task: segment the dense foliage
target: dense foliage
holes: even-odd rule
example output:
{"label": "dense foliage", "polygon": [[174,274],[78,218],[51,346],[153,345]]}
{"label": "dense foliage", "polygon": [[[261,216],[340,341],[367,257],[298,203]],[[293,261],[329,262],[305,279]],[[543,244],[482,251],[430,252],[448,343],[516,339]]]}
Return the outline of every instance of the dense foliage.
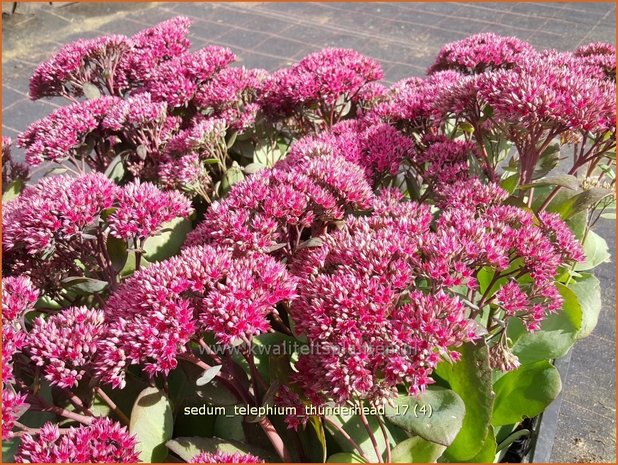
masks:
{"label": "dense foliage", "polygon": [[[492,462],[522,433],[519,422],[542,412],[560,392],[560,377],[551,363],[594,329],[600,310],[599,282],[589,271],[609,258],[605,241],[591,230],[601,216],[613,216],[615,145],[615,48],[598,42],[570,52],[538,50],[516,38],[482,34],[443,46],[425,78],[409,78],[385,88],[380,63],[349,49],[325,49],[275,73],[232,66],[236,58],[230,49],[214,46],[191,52],[186,18],[174,18],[130,37],[109,36],[70,43],[37,68],[30,82],[31,98],[65,97],[70,103],[31,125],[16,141],[25,151],[26,165],[11,159],[11,141],[3,137],[2,426],[4,460],[23,462],[144,462],[255,463],[264,461],[339,462]],[[49,170],[38,182],[28,180],[34,167]],[[257,408],[241,414],[235,407]]]}

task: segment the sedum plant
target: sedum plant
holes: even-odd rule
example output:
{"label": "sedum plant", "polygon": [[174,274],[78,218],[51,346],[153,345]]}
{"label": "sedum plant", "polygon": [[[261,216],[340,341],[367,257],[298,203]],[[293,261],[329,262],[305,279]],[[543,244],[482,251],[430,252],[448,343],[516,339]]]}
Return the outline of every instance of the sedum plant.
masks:
{"label": "sedum plant", "polygon": [[[612,217],[615,205],[615,48],[598,42],[570,52],[540,51],[517,39],[482,33],[444,46],[425,77],[405,79],[386,89],[379,62],[348,49],[325,49],[275,73],[233,66],[234,53],[217,45],[191,52],[188,38],[189,18],[175,18],[131,36],[107,36],[68,44],[36,69],[30,81],[31,98],[65,97],[68,104],[28,127],[16,141],[25,151],[26,165],[11,159],[11,140],[3,138],[2,426],[4,462],[158,462],[223,463],[304,462],[499,462],[513,441],[529,433],[521,423],[542,413],[561,391],[560,377],[552,362],[594,329],[601,309],[599,282],[591,270],[609,259],[606,242],[592,230],[600,217]],[[35,171],[47,170],[37,182],[28,180]]]}

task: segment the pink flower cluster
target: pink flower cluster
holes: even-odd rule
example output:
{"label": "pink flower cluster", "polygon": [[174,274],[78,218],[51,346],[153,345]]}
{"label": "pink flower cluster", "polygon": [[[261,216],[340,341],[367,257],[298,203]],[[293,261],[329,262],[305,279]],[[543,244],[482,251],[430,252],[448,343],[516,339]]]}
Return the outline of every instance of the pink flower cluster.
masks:
{"label": "pink flower cluster", "polygon": [[531,45],[515,37],[505,37],[490,33],[480,33],[455,42],[450,43],[441,48],[434,63],[428,70],[428,74],[446,70],[453,70],[468,74],[481,73],[485,71],[503,68],[509,68],[518,63],[522,55],[535,53]]}
{"label": "pink flower cluster", "polygon": [[303,117],[302,112],[317,107],[315,111],[330,127],[341,118],[346,103],[354,101],[365,85],[382,79],[383,73],[381,67],[376,61],[350,49],[327,48],[319,52],[309,55],[292,67],[275,72],[265,84],[262,106],[271,115],[276,118]]}
{"label": "pink flower cluster", "polygon": [[[92,238],[101,240],[107,233],[108,228],[115,237],[143,239],[157,233],[164,223],[174,218],[188,216],[192,210],[189,200],[176,192],[162,192],[149,183],[132,183],[120,188],[100,173],[92,173],[75,178],[67,175],[42,178],[37,184],[28,187],[15,199],[3,206],[3,253],[7,268],[13,273],[27,273],[42,287],[53,282],[57,283],[71,272],[81,274],[74,262],[76,258],[96,270],[99,266],[93,257],[100,255],[99,244]],[[106,225],[101,213],[113,207],[113,212]]]}
{"label": "pink flower cluster", "polygon": [[616,78],[616,50],[614,46],[610,44],[598,42],[593,43],[581,46],[574,51],[573,55],[583,63],[594,68],[598,68],[604,75],[607,79],[615,82]]}
{"label": "pink flower cluster", "polygon": [[[111,107],[120,101],[115,97],[103,97],[98,99],[90,100],[59,108],[46,117],[32,124],[18,137],[18,146],[26,148],[26,160],[29,165],[36,166],[44,161],[61,162],[71,157],[79,159],[86,148],[89,137],[93,140],[101,138],[101,123]],[[103,162],[95,165],[104,168],[107,163]]]}
{"label": "pink flower cluster", "polygon": [[381,100],[371,109],[366,112],[365,119],[374,124],[381,121],[391,124],[406,132],[412,133],[420,131],[423,133],[435,131],[441,122],[442,114],[437,104],[441,95],[451,86],[457,83],[462,79],[462,75],[455,71],[447,70],[430,75],[424,80],[420,78],[411,78],[403,80],[393,85],[386,95],[386,98]]}
{"label": "pink flower cluster", "polygon": [[235,60],[236,56],[229,49],[216,46],[210,46],[192,53],[188,53],[177,56],[159,66],[145,82],[143,89],[151,94],[154,100],[165,102],[171,108],[186,106],[191,100],[200,86],[210,80],[216,73]]}
{"label": "pink flower cluster", "polygon": [[319,404],[329,399],[342,404],[355,398],[368,399],[380,403],[396,394],[396,386],[405,383],[412,393],[417,393],[431,382],[430,373],[443,356],[457,357],[448,349],[475,337],[464,305],[458,298],[447,295],[443,291],[427,293],[415,287],[415,281],[420,275],[419,257],[431,220],[431,213],[427,207],[410,202],[398,205],[394,196],[378,202],[374,216],[351,219],[349,227],[324,238],[324,246],[299,255],[292,268],[301,279],[298,291],[299,297],[292,305],[291,312],[299,332],[306,334],[311,344],[316,345],[321,353],[301,356],[296,366],[298,371],[296,378],[303,388],[309,401]]}
{"label": "pink flower cluster", "polygon": [[276,303],[294,298],[296,282],[289,277],[284,265],[267,256],[255,254],[235,259],[230,252],[209,246],[198,246],[185,249],[181,254],[163,262],[153,264],[132,276],[110,297],[104,310],[109,322],[109,329],[100,342],[97,371],[103,381],[116,387],[124,386],[124,369],[139,363],[150,376],[160,373],[167,374],[177,366],[177,356],[187,351],[187,345],[191,338],[206,331],[212,331],[220,343],[227,344],[265,332],[270,328],[268,314],[275,311]]}
{"label": "pink flower cluster", "polygon": [[214,115],[226,121],[230,128],[241,131],[249,127],[255,122],[260,106],[257,102],[261,93],[262,87],[269,74],[263,69],[248,69],[242,68],[224,68],[210,80],[199,88],[194,99],[194,104],[202,114]]}
{"label": "pink flower cluster", "polygon": [[119,96],[127,89],[139,86],[144,79],[148,78],[154,67],[174,57],[186,52],[191,44],[186,37],[190,23],[189,18],[177,17],[142,31],[131,38],[119,35],[107,36],[86,40],[79,40],[65,46],[48,60],[38,66],[30,80],[30,97],[35,100],[45,97],[63,96],[72,99],[82,96],[84,92],[83,87],[87,84],[94,85],[99,91]]}
{"label": "pink flower cluster", "polygon": [[323,234],[344,218],[349,210],[361,210],[368,207],[373,195],[362,168],[340,157],[327,155],[310,159],[303,163],[292,164],[261,171],[235,187],[224,200],[212,204],[204,220],[187,238],[186,246],[207,243],[220,244],[239,251],[254,250],[267,253],[276,251],[279,256],[293,253],[305,239]]}
{"label": "pink flower cluster", "polygon": [[139,462],[139,455],[136,449],[136,439],[130,435],[125,427],[107,418],[96,419],[88,426],[83,425],[77,428],[71,428],[65,434],[61,433],[57,425],[46,423],[36,436],[29,434],[22,436],[21,445],[14,459],[18,463],[134,463]]}
{"label": "pink flower cluster", "polygon": [[110,233],[114,236],[121,239],[135,238],[139,240],[143,240],[158,233],[161,227],[166,223],[176,218],[189,216],[193,210],[186,197],[176,191],[163,192],[150,183],[142,183],[136,181],[126,185],[118,192],[115,211],[109,218]]}
{"label": "pink flower cluster", "polygon": [[76,386],[86,373],[96,353],[98,339],[105,329],[103,310],[91,310],[84,307],[70,307],[45,319],[41,317],[36,318],[28,335],[28,348],[31,354],[31,358],[36,365],[44,367],[45,378],[49,380],[51,385],[56,385],[63,388],[71,388]]}
{"label": "pink flower cluster", "polygon": [[25,321],[25,314],[33,309],[39,295],[38,290],[34,288],[29,278],[23,276],[7,277],[2,279],[2,440],[11,438],[11,431],[15,422],[26,410],[28,406],[25,401],[27,395],[16,392],[14,384],[15,378],[13,367],[13,359],[26,344]]}
{"label": "pink flower cluster", "polygon": [[239,463],[243,464],[260,463],[264,463],[264,460],[260,459],[260,458],[250,454],[218,452],[214,453],[210,452],[201,452],[192,459],[191,463],[195,463],[199,464],[204,463]]}
{"label": "pink flower cluster", "polygon": [[451,140],[444,136],[431,136],[426,138],[427,146],[424,150],[418,151],[413,160],[417,169],[421,174],[426,183],[435,188],[436,186],[440,187],[446,184],[453,184],[466,179],[470,176],[468,163],[470,159],[474,159],[478,157],[476,144],[457,140]]}
{"label": "pink flower cluster", "polygon": [[[509,70],[502,70],[488,74],[478,82],[479,98],[494,110],[494,120],[508,126],[513,126],[512,131],[520,132],[524,129],[530,131],[538,127],[551,130],[555,133],[570,131],[593,132],[603,132],[615,126],[616,112],[615,103],[616,91],[613,83],[589,78],[575,66],[565,67],[548,60],[533,60],[522,63],[520,67]],[[512,137],[521,137],[518,133]]]}

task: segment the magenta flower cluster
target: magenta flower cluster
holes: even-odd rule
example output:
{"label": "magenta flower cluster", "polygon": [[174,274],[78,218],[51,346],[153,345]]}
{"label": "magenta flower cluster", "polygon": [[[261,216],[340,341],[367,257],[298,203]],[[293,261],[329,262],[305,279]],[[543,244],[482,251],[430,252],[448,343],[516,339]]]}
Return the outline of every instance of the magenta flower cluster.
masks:
{"label": "magenta flower cluster", "polygon": [[20,453],[16,458],[16,463],[134,463],[139,461],[139,456],[136,450],[136,439],[130,435],[125,427],[109,419],[96,419],[89,425],[76,428],[70,428],[68,432],[60,432],[58,426],[47,422],[41,429],[36,438],[27,433],[23,438]]}
{"label": "magenta flower cluster", "polygon": [[[178,379],[191,379],[197,367],[240,402],[262,405],[271,400],[300,409],[284,421],[296,431],[312,419],[302,413],[304,405],[386,404],[402,394],[418,395],[434,382],[436,366],[459,360],[459,347],[472,341],[488,345],[491,368],[507,371],[519,366],[505,331],[513,321],[531,332],[541,330],[546,317],[562,310],[560,278],[578,276],[573,265],[587,258],[564,210],[550,207],[562,186],[598,195],[590,174],[615,152],[615,49],[597,42],[571,52],[539,51],[516,38],[481,34],[444,46],[425,78],[408,78],[385,88],[380,63],[351,49],[325,49],[275,73],[230,66],[237,59],[231,50],[216,45],[189,52],[189,18],[175,18],[134,35],[82,40],[66,46],[36,69],[29,88],[32,99],[63,96],[72,102],[31,125],[18,139],[29,166],[53,164],[65,171],[24,187],[29,168],[11,159],[10,140],[3,138],[3,183],[20,195],[3,204],[2,373],[3,439],[19,440],[17,462],[133,462],[141,460],[137,439],[120,423],[131,423],[106,393],[148,384],[176,396]],[[312,348],[310,352],[256,364],[251,349],[278,334]],[[552,144],[577,144],[570,174],[557,182],[549,178]],[[194,463],[262,463],[256,455],[205,451],[187,459]],[[70,423],[51,422],[35,429],[18,421],[27,410],[52,412]],[[285,445],[267,417],[255,419],[286,462]],[[120,422],[93,414],[95,395],[105,402]],[[53,390],[51,401],[40,394],[40,383]]]}

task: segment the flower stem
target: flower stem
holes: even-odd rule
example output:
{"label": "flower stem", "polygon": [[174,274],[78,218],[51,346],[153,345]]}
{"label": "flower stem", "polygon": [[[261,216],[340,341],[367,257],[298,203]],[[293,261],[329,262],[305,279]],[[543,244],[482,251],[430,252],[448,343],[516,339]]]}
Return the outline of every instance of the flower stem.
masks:
{"label": "flower stem", "polygon": [[110,408],[119,418],[125,425],[130,425],[130,420],[118,407],[106,393],[99,387],[95,388],[96,393],[103,402],[110,407]]}
{"label": "flower stem", "polygon": [[356,443],[352,437],[339,425],[336,422],[325,416],[322,417],[324,422],[328,423],[331,427],[337,431],[347,442],[351,444],[354,448],[366,462],[370,462],[369,458],[365,454],[363,450],[358,443]]}
{"label": "flower stem", "polygon": [[363,408],[363,403],[364,402],[360,401],[360,418],[368,434],[371,441],[377,457],[378,463],[383,463],[383,461],[379,448],[377,441],[374,434],[364,413]]}

